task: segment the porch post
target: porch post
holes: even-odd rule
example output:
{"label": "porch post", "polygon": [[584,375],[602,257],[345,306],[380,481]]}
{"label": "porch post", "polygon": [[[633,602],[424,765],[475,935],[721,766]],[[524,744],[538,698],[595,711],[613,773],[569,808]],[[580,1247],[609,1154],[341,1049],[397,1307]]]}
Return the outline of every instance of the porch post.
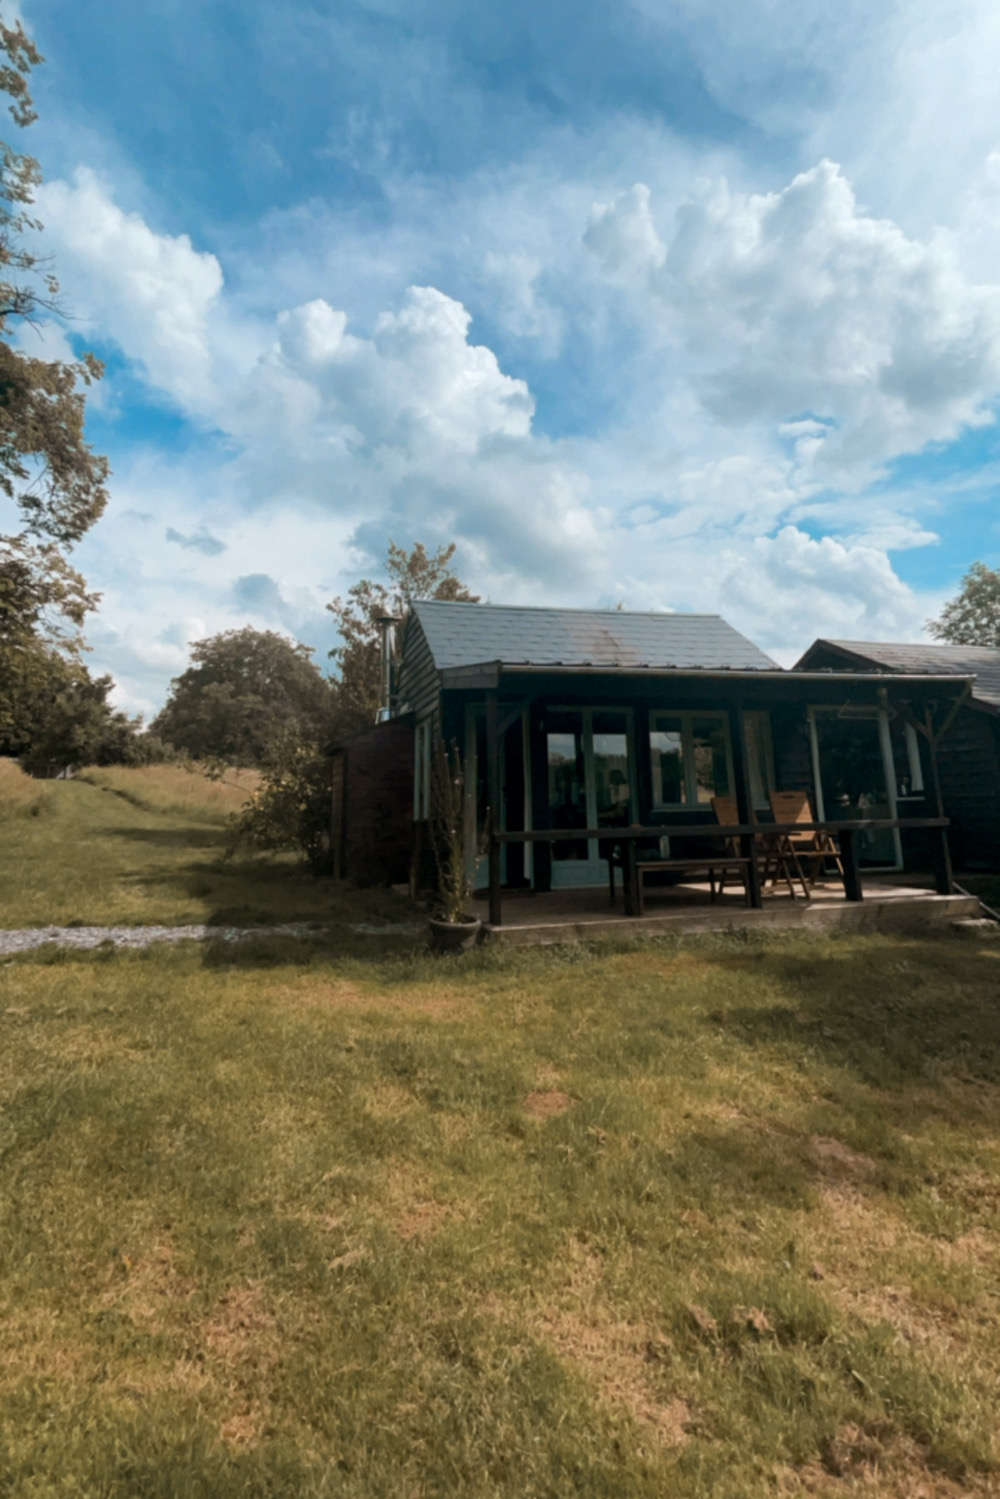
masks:
{"label": "porch post", "polygon": [[[746,747],[743,704],[738,700],[729,706],[728,713],[738,815],[741,824],[750,824],[753,819],[752,791],[749,773],[749,759]],[[756,858],[755,838],[753,834],[741,834],[740,839],[740,856],[748,860],[747,873],[749,903],[753,908],[762,909],[763,903],[760,873]]]}
{"label": "porch post", "polygon": [[489,813],[488,830],[489,920],[491,925],[498,926],[502,923],[501,900],[501,845],[499,839],[501,819],[501,771],[499,749],[499,721],[497,693],[493,691],[487,694],[486,707],[487,793]]}
{"label": "porch post", "polygon": [[[940,894],[954,894],[954,884],[947,829],[943,827],[932,831],[932,844],[936,892]],[[934,807],[934,816],[945,817],[936,746],[937,740],[933,730],[932,710],[926,709],[925,719],[930,761]]]}
{"label": "porch post", "polygon": [[843,871],[844,892],[846,901],[859,902],[863,900],[863,887],[859,856],[860,852],[858,835],[851,829],[839,829],[837,835]]}
{"label": "porch post", "polygon": [[[542,704],[532,701],[529,712],[529,748],[531,795],[531,825],[534,830],[548,829],[551,825],[548,796],[548,768]],[[533,846],[532,865],[533,869],[532,884],[535,893],[550,892],[552,880],[552,844],[540,841]]]}

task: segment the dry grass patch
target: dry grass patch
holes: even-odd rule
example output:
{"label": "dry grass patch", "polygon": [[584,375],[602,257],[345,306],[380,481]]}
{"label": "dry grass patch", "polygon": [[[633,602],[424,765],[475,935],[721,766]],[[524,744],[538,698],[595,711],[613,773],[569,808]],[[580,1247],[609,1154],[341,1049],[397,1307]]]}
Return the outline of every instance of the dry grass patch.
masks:
{"label": "dry grass patch", "polygon": [[574,1102],[573,1098],[564,1091],[556,1089],[546,1089],[542,1090],[534,1090],[526,1095],[522,1102],[523,1111],[532,1118],[541,1119],[553,1118],[564,1113],[571,1108]]}
{"label": "dry grass patch", "polygon": [[617,1317],[602,1295],[604,1268],[602,1257],[573,1240],[568,1247],[570,1262],[568,1283],[547,1305],[536,1309],[530,1324],[597,1392],[601,1400],[622,1411],[664,1446],[673,1447],[683,1442],[692,1417],[688,1402],[675,1392],[655,1389],[654,1384],[664,1385],[662,1364],[670,1358],[671,1340],[656,1326],[626,1322]]}

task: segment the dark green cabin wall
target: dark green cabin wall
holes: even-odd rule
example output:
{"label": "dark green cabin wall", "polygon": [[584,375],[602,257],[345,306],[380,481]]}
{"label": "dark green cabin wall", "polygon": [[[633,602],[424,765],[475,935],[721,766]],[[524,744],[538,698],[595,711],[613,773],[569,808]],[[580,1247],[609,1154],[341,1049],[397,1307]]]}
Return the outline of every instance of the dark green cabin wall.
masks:
{"label": "dark green cabin wall", "polygon": [[426,636],[416,616],[410,615],[406,623],[398,678],[397,699],[414,713],[416,721],[420,722],[437,711],[440,692],[440,680]]}
{"label": "dark green cabin wall", "polygon": [[951,839],[954,865],[1000,869],[1000,750],[997,721],[977,709],[961,709],[938,747],[938,761],[945,815],[952,819]]}

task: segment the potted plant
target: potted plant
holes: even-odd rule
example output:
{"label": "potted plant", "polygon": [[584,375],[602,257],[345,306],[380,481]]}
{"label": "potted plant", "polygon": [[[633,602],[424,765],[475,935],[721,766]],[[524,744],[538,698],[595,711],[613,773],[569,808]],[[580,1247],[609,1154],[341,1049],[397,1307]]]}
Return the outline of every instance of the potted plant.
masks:
{"label": "potted plant", "polygon": [[436,866],[437,882],[434,913],[430,919],[430,938],[432,951],[458,953],[474,946],[480,935],[481,919],[467,911],[466,906],[471,890],[466,872],[464,828],[464,773],[457,745],[454,741],[448,747],[438,734],[433,743],[430,772],[430,831]]}

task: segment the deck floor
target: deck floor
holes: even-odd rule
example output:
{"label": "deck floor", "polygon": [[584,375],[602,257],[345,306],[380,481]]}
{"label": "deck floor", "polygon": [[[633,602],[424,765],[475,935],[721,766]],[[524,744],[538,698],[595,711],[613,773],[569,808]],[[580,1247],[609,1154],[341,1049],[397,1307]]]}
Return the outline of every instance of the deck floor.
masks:
{"label": "deck floor", "polygon": [[919,876],[866,876],[863,902],[847,902],[839,880],[814,885],[809,901],[780,891],[765,895],[763,910],[748,909],[738,888],[712,902],[708,882],[646,888],[644,916],[625,917],[620,890],[614,910],[610,906],[607,886],[549,892],[503,891],[501,925],[494,927],[488,923],[488,900],[482,891],[474,899],[473,908],[483,921],[487,940],[515,943],[566,942],[618,936],[650,936],[761,927],[784,929],[839,929],[917,932],[978,916],[978,901],[961,895],[940,896]]}

